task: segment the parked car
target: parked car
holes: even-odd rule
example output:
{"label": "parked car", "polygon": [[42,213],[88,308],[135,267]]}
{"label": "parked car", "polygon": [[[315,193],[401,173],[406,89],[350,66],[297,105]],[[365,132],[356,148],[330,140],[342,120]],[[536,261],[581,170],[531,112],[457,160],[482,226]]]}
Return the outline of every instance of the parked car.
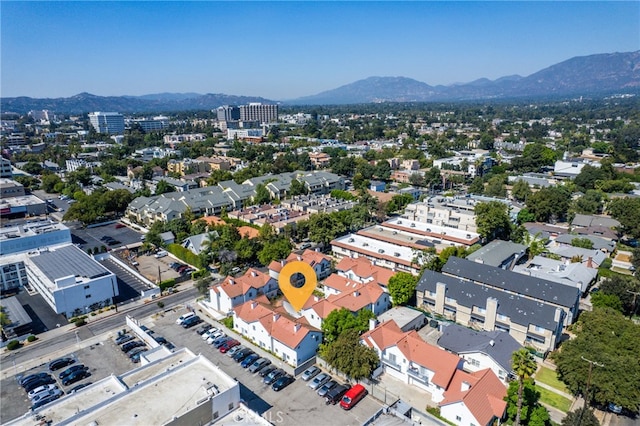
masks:
{"label": "parked car", "polygon": [[341,400],[343,396],[347,391],[348,387],[344,385],[339,384],[335,386],[335,387],[328,391],[325,397],[326,405],[331,404],[335,405],[339,401]]}
{"label": "parked car", "polygon": [[214,348],[218,349],[228,341],[233,339],[227,335],[216,340],[212,345]]}
{"label": "parked car", "polygon": [[68,368],[59,375],[59,378],[62,380],[77,371],[82,371],[89,370],[87,369],[89,368],[82,364],[78,364],[72,366]]}
{"label": "parked car", "polygon": [[28,399],[32,399],[36,396],[41,393],[47,392],[51,390],[59,388],[54,384],[47,384],[49,385],[44,385],[36,388],[27,393]]}
{"label": "parked car", "polygon": [[59,397],[64,393],[58,388],[56,387],[52,388],[54,389],[50,389],[43,392],[40,392],[30,397],[32,403],[36,403],[42,399],[46,399],[55,395]]}
{"label": "parked car", "polygon": [[34,410],[54,401],[58,399],[62,395],[53,395],[49,397],[42,399],[32,405],[31,410]]}
{"label": "parked car", "polygon": [[115,245],[122,244],[121,241],[117,240],[111,240],[106,243],[110,246]]}
{"label": "parked car", "polygon": [[175,345],[174,345],[170,342],[165,343],[164,345],[167,349],[171,350],[175,349]]}
{"label": "parked car", "polygon": [[107,236],[105,235],[100,238],[101,241],[106,242],[108,240],[112,240],[113,238],[109,236]]}
{"label": "parked car", "polygon": [[88,383],[83,383],[76,386],[68,391],[69,395],[70,394],[77,392],[85,387],[86,387],[92,384],[91,382],[86,382]]}
{"label": "parked car", "polygon": [[190,267],[188,267],[180,272],[181,275],[186,275],[195,271],[195,269]]}
{"label": "parked car", "polygon": [[131,341],[126,343],[122,345],[121,350],[126,353],[133,349],[138,347],[145,346],[145,343],[139,340],[134,340],[136,341]]}
{"label": "parked car", "polygon": [[148,350],[145,345],[142,347],[137,347],[132,349],[125,354],[130,358],[132,358],[132,356],[138,353]]}
{"label": "parked car", "polygon": [[48,377],[42,377],[28,382],[24,385],[24,389],[27,393],[41,386],[51,384],[55,384],[56,380],[52,377],[50,376],[46,376]]}
{"label": "parked car", "polygon": [[67,386],[83,379],[90,376],[92,374],[85,370],[79,370],[72,373],[61,381],[64,386]]}
{"label": "parked car", "polygon": [[246,348],[242,345],[236,345],[236,346],[232,348],[227,351],[227,356],[231,357],[233,358],[237,352],[241,351],[242,350]]}
{"label": "parked car", "polygon": [[119,336],[115,339],[115,343],[119,345],[121,345],[130,341],[134,339],[135,338],[131,335],[127,334]]}
{"label": "parked car", "polygon": [[125,225],[121,223],[117,223],[115,226],[116,229],[119,229],[125,227]]}
{"label": "parked car", "polygon": [[206,343],[208,344],[212,344],[217,340],[221,338],[226,336],[224,332],[222,330],[218,330],[209,335],[210,336],[206,339]]}
{"label": "parked car", "polygon": [[332,379],[331,376],[325,373],[320,373],[322,374],[317,375],[308,385],[310,388],[316,390],[322,386],[323,384]]}
{"label": "parked car", "polygon": [[142,348],[136,348],[141,350],[133,352],[130,356],[130,360],[135,363],[136,363],[140,362],[141,354],[147,350]]}
{"label": "parked car", "polygon": [[340,403],[341,408],[346,410],[350,410],[354,406],[363,398],[367,395],[367,391],[362,384],[356,384],[349,389],[342,397]]}
{"label": "parked car", "polygon": [[245,359],[244,358],[240,364],[242,368],[247,368],[254,362],[259,358],[259,355],[255,353],[251,353]]}
{"label": "parked car", "polygon": [[278,378],[287,373],[283,370],[279,368],[272,371],[264,377],[263,382],[268,385],[270,385],[275,382]]}
{"label": "parked car", "polygon": [[38,379],[46,378],[47,377],[51,377],[49,373],[45,372],[40,372],[42,373],[37,373],[26,376],[21,378],[20,381],[20,385],[24,387],[27,382]]}
{"label": "parked car", "polygon": [[317,390],[317,394],[321,397],[325,397],[329,390],[330,390],[339,384],[334,380],[330,380],[323,385]]}
{"label": "parked car", "polygon": [[256,373],[257,372],[263,368],[271,364],[270,360],[266,358],[258,358],[248,367],[248,371],[252,373]]}
{"label": "parked car", "polygon": [[[203,325],[199,327],[196,329],[196,333],[201,336],[203,336],[213,329],[217,330],[217,329],[209,324],[203,324]],[[207,339],[203,337],[203,341]]]}
{"label": "parked car", "polygon": [[238,363],[242,363],[245,359],[251,355],[256,354],[252,350],[248,348],[244,350],[239,352],[235,355],[233,359]]}
{"label": "parked car", "polygon": [[316,366],[311,366],[302,373],[301,378],[304,381],[308,381],[321,372],[320,368]]}
{"label": "parked car", "polygon": [[153,339],[158,343],[162,345],[163,345],[168,342],[163,336],[153,336]]}
{"label": "parked car", "polygon": [[176,321],[176,324],[180,325],[186,320],[196,315],[192,312],[187,312],[179,317]]}
{"label": "parked car", "polygon": [[229,339],[231,340],[226,341],[219,349],[221,353],[225,353],[236,347],[240,345],[239,341],[238,341],[234,339]]}
{"label": "parked car", "polygon": [[260,377],[264,377],[271,373],[273,371],[277,369],[277,367],[273,365],[268,365],[259,371],[259,373],[258,373]]}
{"label": "parked car", "polygon": [[290,384],[294,382],[294,377],[288,374],[285,374],[281,376],[272,384],[272,389],[277,392],[283,389]]}
{"label": "parked car", "polygon": [[166,257],[168,254],[168,252],[163,250],[159,251],[153,256],[158,259],[159,258]]}
{"label": "parked car", "polygon": [[202,320],[198,315],[191,317],[186,320],[182,323],[182,327],[185,328],[190,328],[202,322]]}

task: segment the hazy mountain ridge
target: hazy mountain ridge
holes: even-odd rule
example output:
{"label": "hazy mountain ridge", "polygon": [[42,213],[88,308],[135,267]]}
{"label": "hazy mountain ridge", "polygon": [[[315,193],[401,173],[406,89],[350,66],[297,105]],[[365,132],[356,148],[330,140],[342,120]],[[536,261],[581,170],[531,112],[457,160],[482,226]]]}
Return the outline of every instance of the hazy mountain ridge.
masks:
{"label": "hazy mountain ridge", "polygon": [[[614,93],[625,91],[640,92],[640,51],[633,52],[598,54],[572,58],[541,70],[526,77],[511,75],[492,80],[480,78],[468,83],[458,83],[447,86],[434,86],[406,77],[371,77],[316,94],[282,102],[293,105],[348,104],[382,102],[419,102],[522,98],[532,98]],[[212,109],[222,105],[240,105],[252,102],[275,103],[277,102],[259,97],[219,94],[173,93],[161,93],[138,96],[97,96],[85,92],[68,98],[39,99],[26,97],[0,98],[1,111],[24,113],[33,110],[46,109],[62,113],[80,113],[92,111],[116,111],[130,113],[163,112]]]}

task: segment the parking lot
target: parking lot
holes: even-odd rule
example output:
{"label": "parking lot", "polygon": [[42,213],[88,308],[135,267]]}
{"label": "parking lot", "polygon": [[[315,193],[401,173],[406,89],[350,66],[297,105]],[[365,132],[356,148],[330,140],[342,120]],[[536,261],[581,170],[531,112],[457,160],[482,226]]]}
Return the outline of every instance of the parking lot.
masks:
{"label": "parking lot", "polygon": [[57,386],[66,393],[71,389],[80,384],[98,381],[112,374],[121,374],[140,364],[133,364],[111,338],[91,346],[81,348],[64,356],[76,358],[76,364],[82,364],[88,367],[91,376],[67,386],[63,386],[59,378],[59,374],[64,371],[66,367],[53,372],[48,371],[48,363],[54,359],[46,359],[46,363],[26,371],[20,371],[10,365],[2,365],[3,369],[15,369],[14,375],[0,382],[0,397],[2,401],[2,410],[0,410],[0,423],[5,423],[10,420],[24,414],[30,410],[31,405],[26,393],[18,383],[17,379],[32,374],[43,372],[48,372],[55,378]]}
{"label": "parking lot", "polygon": [[[141,234],[126,226],[116,223],[110,224],[92,228],[82,228],[80,224],[72,223],[67,224],[71,229],[73,244],[79,244],[83,250],[92,249],[96,247],[100,248],[103,246],[113,249],[124,246],[141,243]],[[101,239],[105,237],[111,237],[120,243],[109,245]]]}
{"label": "parking lot", "polygon": [[[352,425],[361,424],[376,412],[382,406],[368,395],[350,411],[346,411],[335,405],[326,405],[323,399],[303,381],[299,378],[280,392],[276,392],[263,382],[261,377],[243,368],[228,356],[209,345],[196,333],[197,326],[187,330],[174,323],[177,317],[187,311],[183,309],[175,312],[170,311],[161,316],[142,322],[149,327],[161,331],[164,337],[171,341],[178,347],[187,347],[195,353],[201,353],[241,383],[241,397],[248,406],[275,424],[282,425],[325,425],[329,424]],[[256,353],[261,353],[260,349],[252,345],[238,335],[233,336],[243,344],[250,346]],[[279,368],[284,364],[278,360],[274,365]]]}
{"label": "parking lot", "polygon": [[150,287],[139,278],[121,266],[111,259],[106,259],[100,262],[103,266],[115,274],[116,274],[119,294],[116,300],[119,303],[139,297],[142,291],[148,290]]}
{"label": "parking lot", "polygon": [[171,268],[170,269],[169,263],[176,262],[185,263],[177,260],[170,255],[157,259],[152,255],[142,255],[136,257],[136,261],[140,264],[137,267],[139,273],[153,282],[159,279],[159,274],[162,281],[173,278],[177,278],[181,275]]}

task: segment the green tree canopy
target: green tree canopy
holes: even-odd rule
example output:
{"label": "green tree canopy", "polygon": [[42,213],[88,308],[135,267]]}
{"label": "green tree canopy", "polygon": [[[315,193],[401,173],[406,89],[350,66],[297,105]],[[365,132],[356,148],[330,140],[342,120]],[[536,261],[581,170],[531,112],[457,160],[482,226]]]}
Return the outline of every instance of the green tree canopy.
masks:
{"label": "green tree canopy", "polygon": [[407,304],[415,295],[416,287],[418,281],[418,277],[406,272],[398,272],[390,278],[388,284],[388,289],[394,306],[403,305]]}
{"label": "green tree canopy", "polygon": [[545,222],[562,221],[566,220],[568,210],[571,198],[571,193],[566,187],[549,187],[543,188],[529,196],[526,201],[527,208],[535,217],[536,221],[541,222]]}
{"label": "green tree canopy", "polygon": [[507,240],[509,240],[511,229],[511,224],[508,210],[508,206],[504,203],[497,201],[491,201],[489,202],[476,204],[474,209],[476,217],[476,222],[478,233],[484,238],[490,241],[497,238]]}
{"label": "green tree canopy", "polygon": [[590,363],[584,360],[596,362],[603,366],[592,365],[588,402],[604,405],[614,403],[634,412],[640,404],[640,364],[637,357],[640,352],[640,325],[634,323],[615,310],[596,308],[591,312],[583,312],[573,328],[576,337],[564,343],[559,351],[553,354],[559,379],[563,381],[574,395],[584,395],[589,374]]}
{"label": "green tree canopy", "polygon": [[164,180],[160,180],[156,186],[155,195],[160,195],[166,193],[175,192],[176,188],[172,185],[168,183]]}
{"label": "green tree canopy", "polygon": [[627,197],[612,199],[608,204],[608,209],[611,215],[621,223],[621,229],[624,233],[629,235],[634,238],[640,238],[640,198],[632,198]]}
{"label": "green tree canopy", "polygon": [[588,408],[581,407],[569,413],[562,419],[561,426],[600,426],[600,423],[595,415],[592,410]]}
{"label": "green tree canopy", "polygon": [[348,377],[354,380],[358,380],[370,377],[379,364],[379,358],[375,350],[360,343],[359,331],[355,329],[349,329],[344,332],[333,342],[323,347],[322,352],[323,357],[329,365],[345,374]]}
{"label": "green tree canopy", "polygon": [[511,193],[514,199],[521,202],[525,202],[527,198],[532,192],[528,183],[522,179],[518,179],[513,185],[512,188]]}
{"label": "green tree canopy", "polygon": [[369,327],[369,319],[375,318],[374,314],[369,310],[367,309],[360,310],[356,316],[352,312],[345,308],[340,308],[340,309],[332,311],[322,323],[322,329],[325,344],[329,344],[337,340],[340,335],[349,330],[355,330],[359,333],[366,331]]}
{"label": "green tree canopy", "polygon": [[512,381],[509,385],[506,398],[507,404],[507,421],[524,426],[551,426],[550,416],[547,409],[540,405],[539,401],[540,397],[540,393],[536,389],[532,379],[528,379],[523,382],[522,401],[519,422],[516,422],[518,413],[518,400],[519,386],[517,381]]}

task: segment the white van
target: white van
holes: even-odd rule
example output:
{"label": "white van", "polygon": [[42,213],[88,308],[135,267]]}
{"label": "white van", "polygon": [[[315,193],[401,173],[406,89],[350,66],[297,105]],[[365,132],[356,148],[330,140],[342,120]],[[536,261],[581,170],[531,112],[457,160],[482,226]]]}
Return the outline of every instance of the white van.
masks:
{"label": "white van", "polygon": [[196,315],[192,312],[187,312],[179,317],[176,321],[176,324],[180,325],[187,319]]}
{"label": "white van", "polygon": [[168,252],[167,252],[163,250],[158,252],[153,256],[156,258],[160,258],[164,257],[168,255]]}

